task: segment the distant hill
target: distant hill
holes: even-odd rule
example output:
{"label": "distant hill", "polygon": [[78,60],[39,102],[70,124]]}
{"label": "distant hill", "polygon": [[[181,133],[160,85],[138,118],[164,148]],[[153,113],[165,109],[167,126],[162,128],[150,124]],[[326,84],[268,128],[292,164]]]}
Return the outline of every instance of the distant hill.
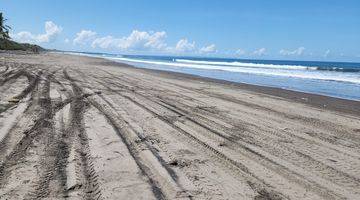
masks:
{"label": "distant hill", "polygon": [[37,53],[42,51],[46,51],[47,50],[37,45],[26,43],[20,43],[9,40],[4,39],[0,38],[0,50],[15,50],[28,51]]}

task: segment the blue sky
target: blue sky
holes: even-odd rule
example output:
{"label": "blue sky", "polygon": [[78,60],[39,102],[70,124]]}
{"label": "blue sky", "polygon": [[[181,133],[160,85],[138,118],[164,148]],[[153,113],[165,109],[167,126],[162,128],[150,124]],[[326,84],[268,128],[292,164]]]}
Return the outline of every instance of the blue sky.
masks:
{"label": "blue sky", "polygon": [[304,0],[300,1],[278,0],[271,1],[259,0],[245,1],[237,0],[195,0],[189,1],[126,0],[121,1],[79,0],[75,1],[65,0],[0,0],[0,9],[8,19],[8,24],[13,27],[12,37],[19,41],[37,43],[45,47],[66,50],[139,54],[168,54],[202,56],[216,56],[263,59],[320,60],[351,61],[360,61],[360,1],[354,0]]}

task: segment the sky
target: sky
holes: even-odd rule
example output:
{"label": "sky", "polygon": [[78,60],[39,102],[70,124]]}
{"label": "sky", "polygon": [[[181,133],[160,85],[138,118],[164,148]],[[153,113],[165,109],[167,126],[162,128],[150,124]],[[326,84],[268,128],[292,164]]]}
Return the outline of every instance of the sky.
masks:
{"label": "sky", "polygon": [[251,59],[272,59],[338,61],[360,62],[360,0],[303,0],[299,1],[281,0],[268,1],[264,0],[183,0],[179,1],[159,0],[105,0],[0,0],[0,10],[8,20],[7,22],[12,28],[11,35],[14,41],[36,43],[46,48],[63,50],[150,55],[182,55],[195,56],[228,57]]}

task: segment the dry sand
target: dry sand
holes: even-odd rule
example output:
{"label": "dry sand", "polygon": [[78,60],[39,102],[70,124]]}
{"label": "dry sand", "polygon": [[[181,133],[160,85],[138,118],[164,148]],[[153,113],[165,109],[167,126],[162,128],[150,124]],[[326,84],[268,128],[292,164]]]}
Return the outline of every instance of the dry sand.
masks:
{"label": "dry sand", "polygon": [[140,69],[95,58],[56,54],[23,55],[11,53],[0,53],[0,199],[220,199],[360,199],[360,143],[359,102],[338,99],[270,88],[230,83],[174,73]]}

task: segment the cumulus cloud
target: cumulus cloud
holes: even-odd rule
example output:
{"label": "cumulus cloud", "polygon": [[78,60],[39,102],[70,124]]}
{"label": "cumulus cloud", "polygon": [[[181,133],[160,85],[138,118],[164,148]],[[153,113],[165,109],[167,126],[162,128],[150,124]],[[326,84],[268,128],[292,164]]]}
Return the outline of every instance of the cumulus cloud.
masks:
{"label": "cumulus cloud", "polygon": [[135,52],[148,51],[158,52],[173,53],[175,54],[180,53],[212,53],[217,52],[216,47],[214,44],[200,48],[201,49],[197,48],[194,41],[190,41],[186,38],[181,39],[174,45],[169,46],[166,42],[167,34],[165,31],[143,31],[135,30],[131,32],[128,36],[122,37],[115,37],[111,35],[100,37],[97,36],[96,32],[88,30],[83,30],[78,33],[73,41],[74,44],[82,44],[80,45],[90,44],[92,48],[98,48],[112,50],[131,51]]}
{"label": "cumulus cloud", "polygon": [[96,38],[94,37],[98,34],[97,33],[90,30],[81,30],[80,32],[76,33],[76,36],[74,40],[73,39],[73,44],[75,45],[80,44],[78,45],[83,45],[87,44],[91,42]]}
{"label": "cumulus cloud", "polygon": [[260,56],[266,55],[266,48],[261,48],[259,49],[254,51],[253,54],[253,55]]}
{"label": "cumulus cloud", "polygon": [[216,48],[215,44],[211,44],[211,45],[200,48],[200,53],[212,53],[216,52]]}
{"label": "cumulus cloud", "polygon": [[167,46],[165,42],[164,41],[167,35],[166,36],[166,32],[162,31],[163,32],[157,32],[151,33],[135,31],[129,36],[131,37],[126,38],[129,45],[127,46],[130,46],[135,43],[132,42],[138,42],[140,45],[140,47],[143,42],[144,44],[143,46],[147,48],[162,49],[166,47]]}
{"label": "cumulus cloud", "polygon": [[69,43],[70,41],[67,37],[64,41],[65,43]]}
{"label": "cumulus cloud", "polygon": [[328,57],[331,52],[330,50],[326,50],[323,56],[326,58]]}
{"label": "cumulus cloud", "polygon": [[92,43],[92,47],[95,48],[97,47],[106,49],[107,48],[114,48],[124,50],[161,50],[166,48],[167,44],[165,42],[166,34],[167,33],[163,31],[159,32],[150,32],[134,30],[129,36],[120,38],[116,38],[112,36],[108,36],[99,38],[96,38]]}
{"label": "cumulus cloud", "polygon": [[297,56],[303,55],[305,49],[304,47],[300,47],[296,49],[291,51],[292,50],[283,50],[285,49],[280,50],[279,54],[280,53],[281,55],[288,56],[298,55]]}
{"label": "cumulus cloud", "polygon": [[28,31],[24,31],[11,35],[11,36],[15,41],[29,43],[50,43],[54,41],[61,32],[62,31],[62,27],[59,26],[54,23],[55,22],[50,21],[46,21],[45,24],[45,33],[43,34],[39,34],[37,35],[32,33]]}
{"label": "cumulus cloud", "polygon": [[120,39],[117,39],[111,36],[107,36],[105,37],[97,38],[92,42],[91,46],[94,48],[98,47],[103,49],[116,48],[118,44]]}
{"label": "cumulus cloud", "polygon": [[175,50],[178,52],[190,52],[194,50],[195,48],[195,42],[190,43],[186,38],[184,39],[182,39],[178,41],[175,47]]}
{"label": "cumulus cloud", "polygon": [[237,49],[239,50],[236,50],[235,54],[241,56],[241,55],[245,55],[246,53],[246,51],[242,49]]}

